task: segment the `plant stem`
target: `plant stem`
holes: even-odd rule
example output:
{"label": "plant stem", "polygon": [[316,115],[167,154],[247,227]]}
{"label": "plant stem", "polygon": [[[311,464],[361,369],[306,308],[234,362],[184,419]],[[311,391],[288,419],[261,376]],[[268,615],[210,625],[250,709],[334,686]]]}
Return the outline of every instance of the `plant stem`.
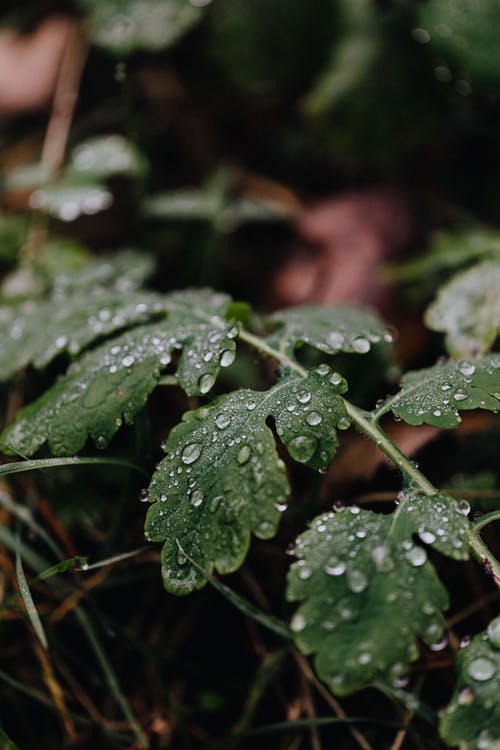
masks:
{"label": "plant stem", "polygon": [[[357,407],[347,400],[343,399],[346,412],[360,432],[373,441],[377,446],[399,469],[406,476],[428,496],[432,496],[438,493],[438,489],[414,466],[410,460],[390,439],[383,431],[378,424],[378,419],[385,411],[388,406],[390,399],[377,409],[372,412],[367,412]],[[493,575],[496,585],[500,587],[500,563],[492,554],[479,535],[479,529],[494,520],[500,520],[500,511],[495,511],[480,519],[469,531],[468,537],[470,550],[475,558],[480,562],[488,565]],[[242,328],[238,337],[262,353],[274,359],[303,377],[307,377],[307,370],[283,352],[275,349],[270,346],[258,336],[254,335]]]}
{"label": "plant stem", "polygon": [[490,523],[495,521],[500,520],[500,510],[496,510],[482,516],[472,523],[475,532],[479,532],[479,530]]}

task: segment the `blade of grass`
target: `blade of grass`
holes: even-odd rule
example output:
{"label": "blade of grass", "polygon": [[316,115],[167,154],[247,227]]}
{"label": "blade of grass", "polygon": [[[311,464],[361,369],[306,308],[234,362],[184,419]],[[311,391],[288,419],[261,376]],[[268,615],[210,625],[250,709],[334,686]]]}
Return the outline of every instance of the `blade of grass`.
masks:
{"label": "blade of grass", "polygon": [[91,564],[86,563],[82,565],[82,570],[87,571],[109,565],[128,559],[146,551],[150,551],[150,547],[144,546],[134,550],[122,553],[102,560]]}
{"label": "blade of grass", "polygon": [[206,573],[183,549],[176,539],[179,550],[200,574],[204,576],[209,584],[230,602],[234,606],[243,613],[283,638],[288,639],[292,639],[292,634],[287,625],[278,618],[272,615],[269,615],[221,582]]}
{"label": "blade of grass", "polygon": [[36,533],[47,545],[57,557],[61,557],[63,553],[57,544],[51,538],[43,528],[37,522],[34,518],[29,508],[16,502],[5,492],[0,489],[0,504],[7,509],[10,513]]}
{"label": "blade of grass", "polygon": [[48,644],[47,639],[27,582],[23,568],[19,548],[16,551],[16,574],[20,593],[22,598],[29,618],[33,628],[41,644],[46,651],[48,650]]}
{"label": "blade of grass", "polygon": [[109,457],[77,457],[72,457],[25,460],[7,463],[0,466],[0,476],[21,472],[66,466],[81,465],[112,465],[135,470],[145,476],[148,476],[146,472],[135,464],[123,459]]}
{"label": "blade of grass", "polygon": [[74,608],[74,613],[88,640],[101,667],[104,677],[115,700],[121,709],[124,716],[129,723],[134,734],[139,748],[146,749],[149,747],[149,743],[137,720],[132,712],[127,700],[121,689],[112,666],[107,657],[96,635],[88,616],[81,606]]}
{"label": "blade of grass", "polygon": [[18,746],[14,743],[2,728],[0,726],[0,746],[1,750],[19,750]]}
{"label": "blade of grass", "polygon": [[54,576],[72,569],[79,566],[83,568],[86,564],[87,557],[76,556],[76,557],[66,559],[57,564],[46,569],[39,573],[35,578],[31,579],[30,583],[34,583],[50,579]]}
{"label": "blade of grass", "polygon": [[0,524],[0,543],[4,545],[14,553],[18,551],[22,560],[31,568],[37,572],[49,567],[49,563],[42,557],[21,540],[17,540],[13,532],[7,527]]}

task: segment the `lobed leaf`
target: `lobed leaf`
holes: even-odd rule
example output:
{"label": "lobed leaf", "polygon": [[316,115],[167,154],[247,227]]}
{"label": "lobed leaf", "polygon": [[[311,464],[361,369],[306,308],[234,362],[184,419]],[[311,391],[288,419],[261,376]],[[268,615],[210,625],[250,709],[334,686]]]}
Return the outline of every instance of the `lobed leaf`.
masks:
{"label": "lobed leaf", "polygon": [[393,339],[393,335],[377,315],[369,310],[350,306],[329,307],[313,305],[305,305],[274,312],[268,319],[269,323],[275,326],[275,330],[267,339],[268,343],[275,348],[291,355],[297,347],[306,344],[328,354],[335,354],[341,351],[364,354],[370,350],[372,345],[384,341],[390,343]]}
{"label": "lobed leaf", "polygon": [[118,55],[128,54],[138,49],[159,50],[172,45],[186,33],[203,15],[202,9],[185,0],[108,0],[104,4],[98,0],[79,0],[81,6],[88,12],[91,38],[94,43]]}
{"label": "lobed leaf", "polygon": [[22,410],[0,437],[7,449],[30,456],[47,441],[54,455],[67,455],[81,450],[89,434],[100,448],[104,448],[124,420],[131,423],[158,382],[161,372],[170,362],[174,351],[181,350],[176,372],[179,383],[189,395],[206,394],[213,386],[221,367],[228,366],[234,360],[237,328],[222,319],[229,302],[226,295],[201,290],[174,293],[163,298],[170,315],[167,320],[138,327],[97,347],[72,364],[65,375],[50,389],[37,400]]}
{"label": "lobed leaf", "polygon": [[161,555],[164,586],[175,594],[186,594],[206,584],[206,576],[215,568],[221,575],[234,571],[241,565],[247,552],[252,534],[265,539],[275,534],[281,512],[285,507],[289,489],[283,462],[278,456],[272,431],[266,422],[271,415],[274,419],[277,433],[293,458],[317,469],[331,462],[337,446],[336,427],[346,428],[349,423],[340,393],[345,389],[345,382],[325,365],[304,378],[294,375],[285,378],[266,392],[243,390],[219,397],[210,405],[184,415],[183,422],[170,433],[166,445],[166,456],[158,466],[148,490],[149,501],[153,503],[148,512],[145,529],[150,541],[165,542]]}
{"label": "lobed leaf", "polygon": [[498,293],[500,286],[500,260],[498,261],[485,261],[455,276],[444,286],[440,289],[436,299],[426,311],[425,321],[430,329],[446,333],[446,346],[451,355],[457,357],[473,356],[487,352],[491,347],[500,332],[500,300]]}
{"label": "lobed leaf", "polygon": [[91,295],[62,299],[53,299],[34,304],[28,301],[0,326],[0,379],[5,380],[30,363],[39,369],[44,367],[60,353],[65,352],[76,355],[96,339],[104,337],[121,329],[145,322],[166,312],[165,296],[146,292],[124,294],[117,291],[102,291]]}
{"label": "lobed leaf", "polygon": [[290,623],[297,645],[304,653],[314,653],[317,673],[333,692],[343,695],[362,688],[377,679],[397,679],[405,672],[407,663],[418,659],[417,637],[428,643],[436,642],[443,630],[442,610],[448,606],[447,594],[428,559],[425,549],[413,542],[412,536],[416,533],[426,542],[452,557],[465,558],[467,524],[460,505],[443,495],[427,496],[412,487],[401,494],[398,508],[392,515],[386,516],[352,507],[338,513],[328,512],[316,518],[296,542],[295,553],[298,560],[291,567],[288,578],[287,595],[288,600],[302,602]]}
{"label": "lobed leaf", "polygon": [[442,715],[440,725],[440,735],[450,747],[457,745],[463,750],[498,750],[500,746],[500,617],[496,617],[488,626],[487,631],[476,636],[469,645],[458,653],[456,662],[458,671],[458,679],[454,695]]}
{"label": "lobed leaf", "polygon": [[500,354],[495,353],[490,355],[467,360],[442,362],[428,368],[408,373],[403,376],[400,391],[388,400],[378,411],[379,415],[391,410],[410,425],[419,425],[425,423],[439,427],[454,428],[462,421],[458,411],[480,408],[496,412],[500,409]]}

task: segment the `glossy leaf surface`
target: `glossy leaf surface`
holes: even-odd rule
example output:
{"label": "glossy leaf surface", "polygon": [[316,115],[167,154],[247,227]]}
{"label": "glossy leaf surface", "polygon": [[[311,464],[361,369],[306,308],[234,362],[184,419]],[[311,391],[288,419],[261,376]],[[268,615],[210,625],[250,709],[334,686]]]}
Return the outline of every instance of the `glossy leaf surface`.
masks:
{"label": "glossy leaf surface", "polygon": [[[232,572],[242,564],[249,546],[252,533],[261,538],[270,538],[275,534],[281,511],[285,509],[289,490],[283,461],[278,457],[273,433],[267,423],[269,416],[274,418],[278,435],[293,458],[315,468],[327,465],[333,457],[337,446],[336,427],[349,425],[339,390],[345,389],[345,383],[328,369],[320,366],[320,372],[312,371],[306,379],[294,375],[284,379],[264,393],[245,389],[217,398],[211,405],[186,414],[182,423],[171,432],[166,443],[166,456],[159,465],[148,490],[151,505],[146,522],[146,534],[152,541],[165,542],[162,551],[162,573],[165,587],[171,592],[185,594],[203,586],[214,568],[221,574]],[[205,574],[191,564],[179,549],[178,544]]]}

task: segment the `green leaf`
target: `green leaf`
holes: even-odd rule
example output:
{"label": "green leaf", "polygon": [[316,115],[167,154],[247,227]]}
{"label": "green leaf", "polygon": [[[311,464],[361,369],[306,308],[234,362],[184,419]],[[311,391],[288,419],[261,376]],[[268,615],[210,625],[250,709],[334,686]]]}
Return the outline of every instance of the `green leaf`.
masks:
{"label": "green leaf", "polygon": [[425,321],[430,329],[446,333],[446,346],[451,355],[457,357],[473,356],[487,352],[495,341],[500,330],[500,298],[498,294],[500,287],[500,259],[496,261],[485,261],[455,276],[445,286],[440,289],[436,299],[426,312]]}
{"label": "green leaf", "polygon": [[454,695],[442,715],[440,726],[441,737],[451,746],[459,746],[461,750],[499,750],[500,746],[500,616],[491,622],[486,631],[476,636],[469,645],[458,653],[456,661],[458,672],[458,679]]}
{"label": "green leaf", "polygon": [[[442,610],[448,606],[447,592],[438,579],[423,547],[413,543],[411,533],[420,529],[422,513],[415,511],[415,498],[413,494],[404,497],[395,513],[386,516],[352,507],[337,513],[330,512],[317,517],[306,532],[297,539],[295,553],[298,559],[291,567],[288,578],[287,596],[289,600],[302,602],[291,623],[297,645],[304,653],[315,653],[315,667],[320,678],[337,694],[344,695],[366,686],[375,680],[396,679],[406,671],[406,664],[418,658],[417,637],[428,643],[438,641],[443,629]],[[429,497],[425,500],[430,505],[435,498]],[[424,533],[435,526],[426,525]],[[438,519],[441,529],[444,525],[443,519]]]}
{"label": "green leaf", "polygon": [[199,21],[203,14],[202,8],[203,0],[192,2],[185,0],[108,0],[104,3],[99,0],[79,0],[81,7],[87,11],[91,38],[94,43],[107,49],[117,55],[125,55],[139,49],[158,50],[171,46],[176,42],[195,24]]}
{"label": "green leaf", "polygon": [[145,322],[166,313],[166,298],[160,295],[146,292],[138,292],[125,295],[117,291],[108,291],[76,298],[48,300],[34,305],[28,302],[18,310],[16,316],[5,325],[0,325],[0,380],[7,379],[20,369],[31,363],[40,370],[59,354],[66,351],[75,356],[96,339],[101,338],[121,329]]}
{"label": "green leaf", "polygon": [[[53,283],[52,296],[64,298],[68,295],[87,293],[99,288],[114,289],[123,293],[129,293],[139,288],[148,277],[152,275],[155,266],[153,258],[148,252],[134,249],[126,248],[110,256],[104,256],[90,261],[78,269],[72,269],[70,273],[63,265],[64,270],[53,275]],[[41,261],[43,269],[44,255],[44,250],[41,248]]]}
{"label": "green leaf", "polygon": [[20,550],[16,550],[16,574],[20,593],[22,598],[29,618],[33,628],[41,644],[45,650],[48,650],[48,644],[45,632],[31,594],[22,565]]}
{"label": "green leaf", "polygon": [[334,354],[340,351],[364,354],[370,350],[372,345],[382,342],[392,342],[393,336],[386,326],[376,314],[366,309],[349,306],[330,307],[311,305],[293,307],[273,313],[267,320],[277,327],[267,340],[272,347],[291,355],[298,346],[308,344],[325,353]]}
{"label": "green leaf", "polygon": [[179,383],[189,395],[204,395],[213,387],[221,367],[229,366],[234,358],[237,327],[222,320],[230,298],[205,290],[173,293],[163,298],[170,315],[167,320],[135,328],[85,354],[71,365],[66,375],[36,401],[24,408],[0,438],[10,451],[30,456],[47,441],[54,455],[66,455],[78,452],[83,446],[89,433],[99,448],[104,448],[123,422],[131,423],[158,382],[162,371],[170,362],[174,351],[182,349],[176,370]]}
{"label": "green leaf", "polygon": [[111,192],[97,181],[81,183],[76,182],[69,175],[56,182],[38,189],[31,194],[30,199],[31,207],[55,217],[65,222],[71,222],[83,215],[93,215],[110,207],[113,202],[113,196]]}
{"label": "green leaf", "polygon": [[92,137],[82,142],[73,150],[67,172],[84,179],[103,180],[115,175],[141,176],[146,168],[146,163],[144,158],[129,140],[118,134]]}
{"label": "green leaf", "polygon": [[449,428],[455,427],[462,421],[458,411],[480,408],[496,412],[500,409],[500,354],[492,354],[487,356],[466,360],[441,362],[429,368],[407,373],[403,376],[400,391],[386,401],[377,412],[379,416],[389,410],[409,424],[414,425],[426,424]]}
{"label": "green leaf", "polygon": [[430,248],[428,252],[406,262],[390,268],[390,278],[404,282],[418,281],[436,273],[455,270],[477,260],[500,257],[500,233],[482,228],[475,229],[464,229],[453,232],[438,232],[433,235]]}
{"label": "green leaf", "polygon": [[[275,534],[281,512],[285,507],[289,489],[283,462],[278,456],[273,433],[267,423],[269,416],[274,418],[278,435],[293,458],[315,468],[328,465],[337,447],[336,426],[347,427],[349,423],[339,391],[345,388],[345,382],[327,367],[321,367],[305,379],[296,375],[285,378],[266,392],[243,390],[219,397],[209,406],[185,414],[182,422],[170,433],[166,445],[166,456],[159,465],[149,487],[149,501],[153,503],[148,512],[145,530],[150,541],[165,542],[162,551],[162,572],[165,588],[175,594],[186,594],[206,584],[206,577],[214,568],[221,574],[232,572],[242,564],[250,543],[251,533],[266,540]],[[197,567],[190,564],[186,556],[195,561]],[[179,553],[179,544],[186,554]]]}
{"label": "green leaf", "polygon": [[446,61],[457,66],[459,75],[468,78],[473,85],[484,87],[497,86],[500,76],[500,55],[498,51],[497,42],[500,32],[500,19],[497,0],[429,0],[420,6],[420,24],[428,32],[430,41],[442,60],[443,56]]}

